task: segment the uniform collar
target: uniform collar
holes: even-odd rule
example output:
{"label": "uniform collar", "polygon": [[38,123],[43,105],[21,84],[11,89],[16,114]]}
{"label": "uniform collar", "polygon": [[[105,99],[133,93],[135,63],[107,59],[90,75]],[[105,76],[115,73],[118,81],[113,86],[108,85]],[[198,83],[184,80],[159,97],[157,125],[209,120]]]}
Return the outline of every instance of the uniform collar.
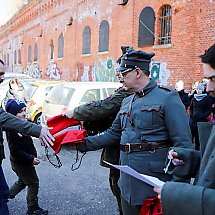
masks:
{"label": "uniform collar", "polygon": [[153,79],[150,79],[150,81],[141,91],[134,93],[138,96],[141,97],[146,95],[147,94],[158,85],[157,84]]}

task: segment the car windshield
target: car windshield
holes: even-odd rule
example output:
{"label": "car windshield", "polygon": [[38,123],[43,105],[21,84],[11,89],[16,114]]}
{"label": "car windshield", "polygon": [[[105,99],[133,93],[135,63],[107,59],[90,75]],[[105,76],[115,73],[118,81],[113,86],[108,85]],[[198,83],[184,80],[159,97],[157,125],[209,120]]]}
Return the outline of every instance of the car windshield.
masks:
{"label": "car windshield", "polygon": [[74,88],[70,88],[63,86],[59,85],[61,86],[57,86],[53,87],[53,88],[47,96],[45,100],[48,104],[49,103],[60,105],[68,106],[72,96],[73,95],[75,90]]}

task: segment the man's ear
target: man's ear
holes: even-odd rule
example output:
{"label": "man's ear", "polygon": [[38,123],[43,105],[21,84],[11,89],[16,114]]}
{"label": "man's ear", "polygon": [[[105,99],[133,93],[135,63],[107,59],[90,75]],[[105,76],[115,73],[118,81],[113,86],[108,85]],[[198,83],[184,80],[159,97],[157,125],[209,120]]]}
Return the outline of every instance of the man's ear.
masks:
{"label": "man's ear", "polygon": [[141,69],[137,67],[135,70],[136,70],[137,78],[140,78],[143,74],[142,70]]}

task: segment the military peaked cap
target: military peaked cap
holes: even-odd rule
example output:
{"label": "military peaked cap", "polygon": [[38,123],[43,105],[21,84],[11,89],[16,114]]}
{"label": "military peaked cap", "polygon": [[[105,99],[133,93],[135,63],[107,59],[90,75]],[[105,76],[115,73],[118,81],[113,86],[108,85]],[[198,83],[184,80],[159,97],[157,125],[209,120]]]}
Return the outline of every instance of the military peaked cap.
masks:
{"label": "military peaked cap", "polygon": [[149,67],[151,60],[151,59],[155,54],[151,52],[147,52],[140,50],[129,49],[126,53],[122,56],[120,66],[120,67],[116,70],[121,71],[125,70],[129,68],[133,68],[138,67],[143,70],[149,71]]}

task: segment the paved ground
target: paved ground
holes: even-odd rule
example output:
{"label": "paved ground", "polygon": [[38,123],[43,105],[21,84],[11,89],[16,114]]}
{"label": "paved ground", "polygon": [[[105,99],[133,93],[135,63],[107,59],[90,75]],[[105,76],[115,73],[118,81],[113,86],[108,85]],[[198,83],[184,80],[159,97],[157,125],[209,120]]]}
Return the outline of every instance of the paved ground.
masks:
{"label": "paved ground", "polygon": [[[108,184],[108,169],[104,168],[99,165],[100,151],[94,152],[89,152],[84,156],[81,167],[75,171],[71,171],[71,164],[75,161],[76,151],[72,150],[61,150],[59,156],[62,162],[63,166],[59,169],[54,168],[47,160],[45,156],[43,147],[40,147],[38,140],[35,140],[39,156],[41,159],[41,164],[37,166],[37,170],[40,180],[40,190],[39,194],[40,206],[49,210],[49,215],[117,215],[116,204],[115,198],[113,197]],[[8,203],[10,215],[22,215],[26,214],[26,190],[18,194],[16,198],[12,200]],[[7,157],[3,164],[4,171],[9,187],[16,180],[16,176],[11,169],[8,154],[8,149],[6,149]],[[5,147],[7,144],[5,141]]]}

